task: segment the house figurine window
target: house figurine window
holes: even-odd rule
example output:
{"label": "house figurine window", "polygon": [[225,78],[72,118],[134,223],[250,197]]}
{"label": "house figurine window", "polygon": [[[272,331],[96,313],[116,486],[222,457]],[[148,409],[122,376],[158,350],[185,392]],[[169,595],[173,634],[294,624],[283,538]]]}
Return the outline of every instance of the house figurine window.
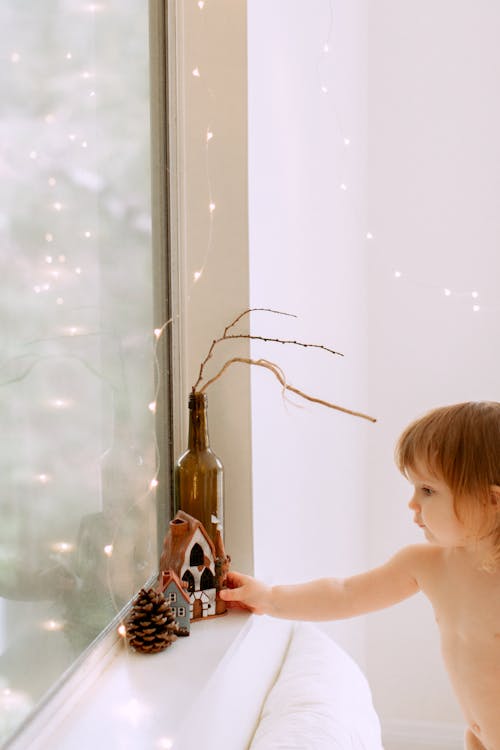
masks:
{"label": "house figurine window", "polygon": [[189,593],[190,593],[194,592],[195,588],[195,584],[194,577],[191,572],[187,569],[182,576],[182,580],[186,582],[187,584],[187,589]]}
{"label": "house figurine window", "polygon": [[185,607],[179,607],[177,611],[179,617],[183,617],[186,615],[186,611]]}
{"label": "house figurine window", "polygon": [[204,555],[203,550],[200,544],[196,543],[193,547],[190,554],[190,566],[193,567],[197,566],[204,565]]}
{"label": "house figurine window", "polygon": [[173,603],[176,602],[177,596],[175,592],[170,592],[169,597],[169,601]]}
{"label": "house figurine window", "polygon": [[200,583],[200,589],[202,590],[211,589],[215,587],[215,582],[214,577],[212,573],[209,568],[205,568],[201,576]]}

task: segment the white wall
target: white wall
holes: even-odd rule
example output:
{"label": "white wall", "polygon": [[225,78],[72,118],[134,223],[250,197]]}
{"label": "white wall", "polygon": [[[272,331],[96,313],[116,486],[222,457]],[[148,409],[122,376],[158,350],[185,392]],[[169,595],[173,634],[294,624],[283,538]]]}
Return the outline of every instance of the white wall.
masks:
{"label": "white wall", "polygon": [[[500,189],[500,103],[498,97],[500,50],[498,36],[500,5],[486,0],[472,3],[453,0],[381,0],[370,4],[369,60],[368,227],[374,238],[369,242],[368,271],[369,368],[370,406],[381,419],[376,431],[369,435],[367,515],[371,564],[378,564],[403,544],[422,540],[407,508],[409,488],[393,467],[392,449],[399,432],[412,419],[433,406],[471,399],[498,399],[500,319],[498,302],[500,213],[498,209]],[[368,672],[379,710],[386,725],[398,721],[462,721],[441,664],[437,634],[430,606],[419,597],[368,619]],[[393,278],[394,269],[403,272],[400,279]],[[482,307],[477,313],[471,309],[475,301]],[[470,295],[475,289],[481,294],[476,301]]]}
{"label": "white wall", "polygon": [[[254,312],[252,333],[324,344],[346,354],[343,359],[318,351],[254,342],[252,356],[268,358],[281,366],[294,386],[320,397],[354,409],[369,411],[366,387],[365,291],[363,213],[366,122],[365,109],[365,5],[362,0],[337,5],[333,17],[330,3],[319,0],[307,3],[287,0],[249,0],[248,11],[250,299],[252,306],[272,308],[298,314],[298,320]],[[365,562],[363,444],[374,425],[292,397],[297,407],[284,402],[275,376],[263,369],[252,368],[252,409],[255,566],[257,575],[278,582],[305,580],[323,575],[343,575],[362,569]],[[363,621],[331,624],[329,630],[362,662],[364,654]]]}

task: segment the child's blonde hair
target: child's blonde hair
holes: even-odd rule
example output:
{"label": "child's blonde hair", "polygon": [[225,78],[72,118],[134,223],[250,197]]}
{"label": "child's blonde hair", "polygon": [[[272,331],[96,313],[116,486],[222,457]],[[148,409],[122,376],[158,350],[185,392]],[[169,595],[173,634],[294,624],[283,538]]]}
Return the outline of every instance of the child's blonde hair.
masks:
{"label": "child's blonde hair", "polygon": [[492,485],[500,486],[500,402],[466,402],[432,410],[409,425],[404,431],[397,442],[395,456],[398,467],[405,477],[408,469],[415,470],[418,465],[423,466],[437,477],[442,478],[452,492],[455,514],[478,538],[494,533],[494,548],[491,558],[484,562],[488,568],[500,564],[500,511],[492,493]]}

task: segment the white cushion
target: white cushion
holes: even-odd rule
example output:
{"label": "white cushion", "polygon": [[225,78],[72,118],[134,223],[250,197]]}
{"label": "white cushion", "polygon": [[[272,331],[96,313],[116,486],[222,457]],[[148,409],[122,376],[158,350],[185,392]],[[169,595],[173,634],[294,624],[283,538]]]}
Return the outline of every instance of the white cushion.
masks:
{"label": "white cushion", "polygon": [[281,671],[263,706],[259,723],[250,746],[250,750],[362,750],[382,750],[380,724],[372,703],[371,693],[366,679],[360,669],[350,656],[333,641],[316,627],[309,624],[300,624],[295,627]]}

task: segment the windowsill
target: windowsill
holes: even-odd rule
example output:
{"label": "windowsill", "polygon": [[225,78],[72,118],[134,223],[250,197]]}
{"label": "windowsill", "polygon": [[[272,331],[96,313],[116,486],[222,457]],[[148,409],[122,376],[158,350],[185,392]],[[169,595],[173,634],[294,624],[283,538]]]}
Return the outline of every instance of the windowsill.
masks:
{"label": "windowsill", "polygon": [[232,658],[232,654],[251,628],[252,617],[244,613],[231,611],[225,617],[193,623],[189,638],[179,638],[163,652],[153,655],[139,654],[120,647],[112,661],[81,696],[78,702],[56,723],[54,728],[29,746],[35,750],[70,750],[110,748],[132,748],[136,750],[147,750],[178,747],[175,741],[182,729],[183,722],[189,715],[191,707],[221,664]]}

